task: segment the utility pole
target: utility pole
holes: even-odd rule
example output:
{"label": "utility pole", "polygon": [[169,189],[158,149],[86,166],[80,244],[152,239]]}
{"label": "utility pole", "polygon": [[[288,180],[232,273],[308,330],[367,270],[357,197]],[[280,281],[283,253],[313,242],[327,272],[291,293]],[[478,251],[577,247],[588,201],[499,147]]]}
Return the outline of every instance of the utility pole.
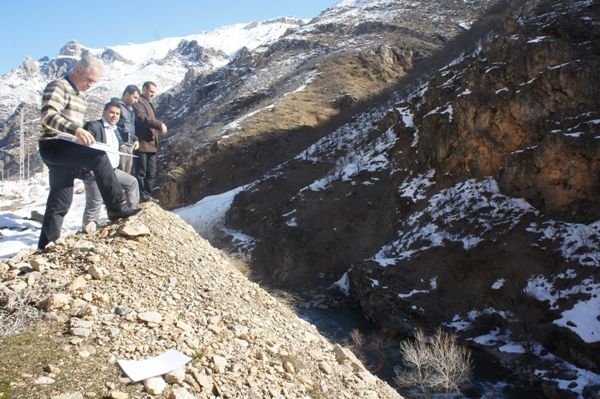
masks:
{"label": "utility pole", "polygon": [[20,132],[19,136],[20,142],[19,165],[19,177],[20,181],[24,181],[25,171],[24,166],[25,150],[24,127],[23,129],[24,110],[23,106],[20,113]]}

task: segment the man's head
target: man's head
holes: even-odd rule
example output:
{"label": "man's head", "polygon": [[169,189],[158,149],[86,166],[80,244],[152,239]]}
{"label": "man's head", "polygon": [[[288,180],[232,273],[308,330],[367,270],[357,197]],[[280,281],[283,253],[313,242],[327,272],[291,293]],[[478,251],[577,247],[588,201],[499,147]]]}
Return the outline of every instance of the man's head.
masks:
{"label": "man's head", "polygon": [[104,120],[110,124],[111,126],[115,126],[119,120],[120,116],[121,109],[119,104],[115,102],[109,102],[105,104],[102,116]]}
{"label": "man's head", "polygon": [[156,92],[156,84],[150,81],[145,81],[142,87],[142,94],[145,98],[149,100],[151,99],[155,96]]}
{"label": "man's head", "polygon": [[123,93],[122,100],[126,105],[131,106],[137,103],[141,94],[139,88],[135,85],[128,85],[125,89]]}
{"label": "man's head", "polygon": [[97,58],[90,54],[86,54],[79,60],[70,74],[69,79],[78,91],[82,92],[87,90],[93,86],[100,79],[104,69],[101,61]]}

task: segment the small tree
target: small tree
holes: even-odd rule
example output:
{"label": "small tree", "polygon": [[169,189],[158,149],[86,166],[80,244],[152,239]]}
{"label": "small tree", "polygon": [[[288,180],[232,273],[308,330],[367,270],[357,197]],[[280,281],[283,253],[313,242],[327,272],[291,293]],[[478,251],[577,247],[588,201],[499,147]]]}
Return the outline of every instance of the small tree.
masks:
{"label": "small tree", "polygon": [[468,350],[457,343],[455,336],[438,329],[433,337],[428,339],[422,330],[417,330],[414,340],[403,341],[400,345],[400,349],[405,367],[404,369],[395,368],[396,377],[395,381],[400,386],[418,388],[424,397],[429,398],[433,392],[444,392],[447,399],[450,395],[461,394],[460,388],[469,382],[472,369],[472,362]]}

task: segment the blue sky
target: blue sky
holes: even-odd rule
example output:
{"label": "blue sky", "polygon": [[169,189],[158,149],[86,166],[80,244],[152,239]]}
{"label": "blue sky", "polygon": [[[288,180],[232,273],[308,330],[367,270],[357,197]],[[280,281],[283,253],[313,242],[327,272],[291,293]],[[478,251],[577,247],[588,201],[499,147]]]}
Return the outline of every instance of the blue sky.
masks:
{"label": "blue sky", "polygon": [[283,16],[310,18],[317,16],[320,12],[337,3],[337,0],[222,0],[218,1],[196,0],[102,0],[98,1],[78,0],[3,0],[0,7],[0,36],[2,40],[2,49],[0,59],[0,75],[18,67],[26,56],[38,59],[44,56],[55,56],[68,40],[75,39],[85,46],[100,48],[111,45],[130,43],[142,43],[173,36],[184,36],[235,23],[261,21]]}

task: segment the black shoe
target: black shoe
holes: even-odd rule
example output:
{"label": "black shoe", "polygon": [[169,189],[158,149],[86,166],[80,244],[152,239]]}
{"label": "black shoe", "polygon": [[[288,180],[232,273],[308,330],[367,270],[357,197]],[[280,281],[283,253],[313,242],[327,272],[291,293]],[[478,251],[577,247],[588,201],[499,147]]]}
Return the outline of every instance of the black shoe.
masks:
{"label": "black shoe", "polygon": [[140,212],[142,208],[133,208],[129,207],[126,203],[120,205],[115,209],[111,210],[107,210],[107,216],[110,221],[114,221],[122,218],[126,218],[136,214]]}
{"label": "black shoe", "polygon": [[159,199],[155,198],[151,196],[146,196],[142,198],[140,202],[152,202],[158,204],[160,203]]}

